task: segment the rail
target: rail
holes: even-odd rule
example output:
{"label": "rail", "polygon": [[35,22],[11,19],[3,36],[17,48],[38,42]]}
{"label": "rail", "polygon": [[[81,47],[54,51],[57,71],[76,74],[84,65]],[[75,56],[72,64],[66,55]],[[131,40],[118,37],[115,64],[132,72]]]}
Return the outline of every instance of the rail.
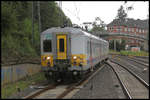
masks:
{"label": "rail", "polygon": [[[123,88],[124,91],[126,95],[129,99],[135,98],[139,98],[137,97],[141,98],[142,97],[147,98],[148,97],[148,93],[149,85],[142,79],[134,73],[122,65],[114,61],[110,60],[111,61],[106,63],[112,68],[116,75],[120,83]],[[139,97],[138,92],[137,95],[135,91],[140,90],[136,88],[138,90],[131,89],[131,85],[130,87],[129,83],[126,83],[126,85],[124,84],[125,80],[123,79],[121,79],[120,75],[124,73],[121,72],[125,72],[121,69],[117,69],[120,67],[116,68],[111,64],[109,63],[111,62],[120,66],[122,66],[119,68],[122,68],[126,70],[126,72],[127,70],[126,75],[128,71],[130,74],[130,75],[134,76],[134,78],[140,82],[141,85],[137,85],[140,86],[142,86],[142,83],[145,88],[143,88],[144,94],[145,92],[144,97],[141,93]],[[129,77],[127,74],[126,77],[128,76]],[[138,84],[139,84],[139,83],[135,82]],[[132,81],[134,80],[129,80]],[[131,76],[130,77],[131,79]]]}
{"label": "rail", "polygon": [[63,99],[63,97],[64,97],[74,89],[77,87],[82,87],[90,80],[104,67],[104,65],[102,66],[93,73],[92,73],[91,77],[89,74],[88,77],[85,79],[83,79],[74,85],[69,88],[56,98],[59,99]]}
{"label": "rail", "polygon": [[125,65],[122,65],[117,62],[110,60],[112,62],[117,64],[128,71],[130,73],[138,79],[145,87],[149,88],[149,84],[145,82],[145,81],[132,71],[124,66]]}
{"label": "rail", "polygon": [[[78,82],[70,85],[68,86],[67,86],[66,90],[56,97],[56,99],[62,99],[63,98],[73,90],[77,88],[78,87],[82,87],[91,79],[105,66],[103,65],[100,67],[96,69],[98,70],[94,70],[94,71],[87,74],[86,73],[86,77],[82,79]],[[45,92],[51,89],[54,89],[58,86],[62,84],[60,83],[55,83],[57,84],[50,85],[45,88],[38,91],[34,93],[29,95],[30,96],[23,97],[23,99],[32,99]]]}
{"label": "rail", "polygon": [[128,90],[126,88],[122,81],[119,77],[119,76],[115,70],[112,66],[111,64],[107,63],[106,63],[109,67],[110,65],[112,69],[117,77],[117,79],[118,79],[120,84],[121,84],[122,89],[123,88],[124,95],[125,94],[128,99],[132,99],[130,95]]}
{"label": "rail", "polygon": [[[143,65],[147,67],[149,67],[149,65],[145,63],[142,63],[145,61],[138,60],[137,62],[137,59],[135,60],[128,57],[129,58],[125,58],[127,59],[135,62],[141,65]],[[126,57],[124,56],[117,56],[120,57]],[[140,61],[140,62],[139,63],[139,61]]]}

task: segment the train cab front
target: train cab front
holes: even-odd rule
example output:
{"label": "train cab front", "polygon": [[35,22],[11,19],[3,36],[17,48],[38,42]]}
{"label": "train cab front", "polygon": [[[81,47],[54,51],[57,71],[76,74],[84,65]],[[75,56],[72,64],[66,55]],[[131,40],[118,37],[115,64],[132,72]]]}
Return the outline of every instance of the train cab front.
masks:
{"label": "train cab front", "polygon": [[56,67],[59,73],[60,72],[64,72],[68,70],[68,67],[70,67],[70,61],[69,56],[67,56],[68,51],[67,53],[68,50],[69,52],[69,46],[66,45],[69,43],[67,38],[67,34],[57,34],[56,37],[57,41],[56,44],[57,42],[56,46],[57,45],[56,49],[57,47],[56,55],[56,59],[54,61],[54,67]]}
{"label": "train cab front", "polygon": [[69,42],[68,35],[65,33],[56,33],[52,34],[48,34],[46,35],[45,33],[45,36],[50,37],[52,38],[45,39],[47,38],[43,38],[42,43],[42,48],[43,46],[42,51],[43,51],[41,57],[41,61],[42,69],[47,75],[47,76],[51,75],[49,76],[56,76],[61,73],[64,73],[68,71],[68,67],[72,66],[71,65],[71,63],[69,57],[69,53],[68,55],[70,48],[66,45],[70,45],[69,44],[68,40]]}

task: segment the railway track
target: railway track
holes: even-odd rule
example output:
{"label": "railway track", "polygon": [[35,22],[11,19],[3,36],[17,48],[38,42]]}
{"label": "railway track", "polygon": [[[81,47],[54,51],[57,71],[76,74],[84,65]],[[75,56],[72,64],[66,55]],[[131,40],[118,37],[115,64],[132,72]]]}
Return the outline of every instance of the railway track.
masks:
{"label": "railway track", "polygon": [[145,63],[149,63],[149,58],[144,58],[132,57],[132,58]]}
{"label": "railway track", "polygon": [[149,59],[149,56],[135,56],[133,57],[145,59]]}
{"label": "railway track", "polygon": [[125,66],[118,63],[114,61],[111,60],[106,63],[112,68],[116,75],[123,89],[125,94],[126,94],[127,98],[132,99],[138,99],[145,98],[145,99],[149,98],[149,84],[147,83],[141,78],[136,74],[130,70],[125,67]]}
{"label": "railway track", "polygon": [[135,62],[133,62],[129,60],[121,59],[119,56],[118,58],[114,58],[110,60],[117,61],[117,63],[118,63],[125,66],[125,67],[129,69],[139,76],[148,83],[149,81],[149,67],[143,66]]}
{"label": "railway track", "polygon": [[[67,98],[67,94],[68,95],[74,90],[76,90],[76,93],[80,88],[84,87],[84,86],[90,79],[94,77],[97,73],[98,72],[105,66],[103,65],[100,67],[96,69],[98,70],[95,70],[92,72],[88,74],[87,75],[85,78],[80,80],[79,82],[68,85],[61,85],[61,83],[57,83],[57,84],[50,85],[36,92],[25,97],[22,98],[26,99],[32,99],[36,98],[37,99],[41,98],[60,99]],[[47,97],[48,94],[50,96],[51,94],[51,97]],[[53,93],[55,92],[56,94]]]}
{"label": "railway track", "polygon": [[134,57],[130,58],[125,56],[117,56],[123,58],[124,58],[128,60],[132,61],[144,66],[149,67],[149,66],[148,62],[145,62],[145,60],[141,60],[136,58],[132,58]]}
{"label": "railway track", "polygon": [[24,99],[32,99],[36,97],[42,93],[46,92],[47,90],[56,88],[58,85],[59,84],[51,84],[53,85],[49,85],[44,88],[37,91],[33,93],[32,93],[29,95],[25,97],[22,98]]}

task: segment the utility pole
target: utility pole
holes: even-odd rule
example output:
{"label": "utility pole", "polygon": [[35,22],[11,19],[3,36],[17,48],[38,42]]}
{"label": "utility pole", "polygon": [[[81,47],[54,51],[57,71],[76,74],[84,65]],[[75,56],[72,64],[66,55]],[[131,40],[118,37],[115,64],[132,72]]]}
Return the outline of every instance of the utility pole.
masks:
{"label": "utility pole", "polygon": [[39,23],[39,32],[41,35],[41,23],[40,10],[40,1],[38,1],[38,11]]}
{"label": "utility pole", "polygon": [[147,26],[148,24],[147,30],[148,28],[147,33],[147,50],[149,53],[149,4],[148,6],[148,10],[147,21]]}
{"label": "utility pole", "polygon": [[59,1],[59,5],[62,10],[62,1]]}
{"label": "utility pole", "polygon": [[84,22],[83,25],[85,26],[85,30],[88,31],[89,25],[93,24],[90,22]]}
{"label": "utility pole", "polygon": [[114,51],[116,51],[116,40],[114,38]]}
{"label": "utility pole", "polygon": [[40,42],[39,47],[41,50],[41,22],[40,9],[40,1],[37,2],[38,8],[38,12],[39,24],[39,35],[40,37],[39,36]]}
{"label": "utility pole", "polygon": [[34,45],[34,4],[32,0],[32,45]]}
{"label": "utility pole", "polygon": [[[59,6],[62,11],[62,1],[59,1]],[[60,13],[60,20],[62,15]],[[63,24],[63,17],[62,19],[62,24]],[[61,24],[61,20],[60,21],[60,24]],[[61,25],[59,26],[62,26],[64,25]]]}

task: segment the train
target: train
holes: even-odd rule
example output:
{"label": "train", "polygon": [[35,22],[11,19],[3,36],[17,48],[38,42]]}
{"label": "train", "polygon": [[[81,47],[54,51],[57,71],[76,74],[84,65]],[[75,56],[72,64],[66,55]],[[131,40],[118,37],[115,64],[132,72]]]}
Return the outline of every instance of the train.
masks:
{"label": "train", "polygon": [[109,43],[105,40],[103,40],[103,39],[93,35],[79,28],[67,27],[54,27],[52,28],[46,29],[45,31],[41,32],[40,38],[41,42],[41,62],[42,70],[44,73],[46,78],[49,80],[51,79],[56,81],[58,79],[65,78],[65,77],[69,79],[70,78],[78,78],[82,77],[85,73],[91,70],[93,70],[94,66],[102,62],[103,61],[108,59],[109,45]]}

